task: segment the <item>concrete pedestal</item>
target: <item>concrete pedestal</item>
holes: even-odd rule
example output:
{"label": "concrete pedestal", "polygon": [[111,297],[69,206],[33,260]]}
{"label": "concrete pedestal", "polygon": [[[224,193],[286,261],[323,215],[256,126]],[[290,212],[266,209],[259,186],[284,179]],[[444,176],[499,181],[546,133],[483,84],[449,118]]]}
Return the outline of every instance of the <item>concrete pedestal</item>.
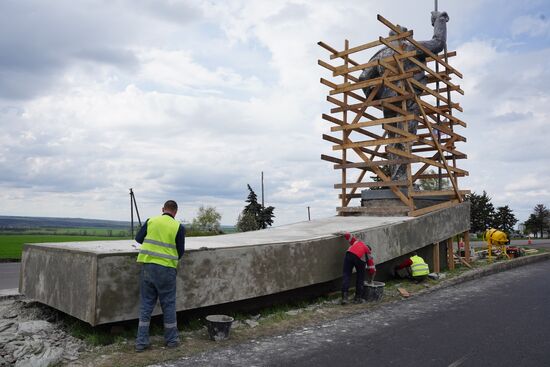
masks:
{"label": "concrete pedestal", "polygon": [[[249,299],[330,281],[341,277],[343,256],[348,246],[344,238],[333,233],[340,231],[349,231],[372,246],[376,263],[384,262],[427,245],[441,241],[469,229],[469,203],[462,204],[415,218],[403,217],[334,217],[272,228],[266,230],[209,237],[195,237],[186,239],[186,252],[179,265],[177,287],[177,310],[180,311]],[[129,241],[54,243],[25,245],[23,250],[20,292],[26,296],[48,305],[94,325],[138,318],[139,296],[138,282],[140,266],[136,261],[138,250],[132,246],[137,243]]]}

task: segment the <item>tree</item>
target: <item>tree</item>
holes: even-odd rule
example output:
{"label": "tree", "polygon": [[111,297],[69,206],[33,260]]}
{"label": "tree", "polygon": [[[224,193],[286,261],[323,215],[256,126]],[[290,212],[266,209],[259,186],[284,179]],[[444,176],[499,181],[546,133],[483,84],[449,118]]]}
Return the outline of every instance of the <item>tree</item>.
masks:
{"label": "tree", "polygon": [[526,229],[535,233],[540,233],[540,237],[542,238],[545,230],[548,230],[550,227],[550,212],[546,206],[542,204],[537,204],[534,208],[532,213],[529,218],[525,223]]}
{"label": "tree", "polygon": [[478,195],[472,192],[471,194],[467,196],[467,200],[470,201],[471,208],[470,212],[471,218],[471,231],[475,233],[482,232],[489,228],[493,225],[495,212],[493,204],[491,203],[491,199],[484,190],[482,195]]}
{"label": "tree", "polygon": [[[439,179],[437,178],[427,178],[423,179],[419,179],[419,185],[421,190],[429,191],[440,190],[439,185]],[[441,181],[441,190],[445,190],[450,188],[451,186],[448,178],[442,178]],[[425,173],[427,174],[434,175],[437,173],[433,170],[430,170]]]}
{"label": "tree", "polygon": [[221,214],[217,212],[215,207],[211,206],[205,207],[201,205],[198,210],[197,217],[193,219],[191,226],[194,230],[202,232],[216,233],[220,233],[220,226]]}
{"label": "tree", "polygon": [[519,221],[517,219],[510,208],[506,204],[506,206],[497,207],[494,217],[493,226],[498,229],[508,234],[510,234],[513,230],[514,225]]}
{"label": "tree", "polygon": [[249,192],[246,202],[248,203],[244,208],[238,219],[237,225],[237,229],[242,232],[267,228],[267,226],[272,226],[274,216],[273,212],[275,208],[273,206],[265,207],[258,203],[257,196],[249,184],[247,185]]}

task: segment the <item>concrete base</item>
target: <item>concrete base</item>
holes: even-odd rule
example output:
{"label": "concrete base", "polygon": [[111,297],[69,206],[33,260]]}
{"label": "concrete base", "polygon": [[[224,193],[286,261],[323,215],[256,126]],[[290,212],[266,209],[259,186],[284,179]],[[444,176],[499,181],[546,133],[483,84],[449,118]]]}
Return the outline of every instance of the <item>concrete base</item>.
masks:
{"label": "concrete base", "polygon": [[[186,239],[186,252],[178,268],[177,299],[177,310],[181,311],[249,299],[331,281],[341,277],[343,256],[348,246],[342,236],[334,234],[339,231],[349,231],[373,247],[375,262],[382,263],[430,244],[439,242],[469,229],[469,203],[462,204],[415,218],[403,217],[336,217],[304,222],[257,231],[209,237],[195,237]],[[135,241],[122,241],[55,243],[25,245],[23,249],[20,292],[25,295],[94,325],[134,319],[138,318],[139,298],[138,282],[140,266],[136,261],[137,251]]]}

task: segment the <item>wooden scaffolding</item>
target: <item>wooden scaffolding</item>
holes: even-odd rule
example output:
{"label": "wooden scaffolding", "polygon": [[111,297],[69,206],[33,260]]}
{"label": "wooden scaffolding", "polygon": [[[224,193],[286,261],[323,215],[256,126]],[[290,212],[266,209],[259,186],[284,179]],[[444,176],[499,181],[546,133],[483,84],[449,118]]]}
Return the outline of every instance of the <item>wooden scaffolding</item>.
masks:
{"label": "wooden scaffolding", "polygon": [[[456,117],[456,111],[463,112],[459,104],[451,101],[452,93],[464,94],[460,86],[451,82],[454,76],[462,79],[462,74],[448,63],[448,59],[455,56],[457,52],[443,52],[437,56],[413,38],[413,31],[404,31],[378,14],[378,20],[396,34],[354,47],[345,40],[344,49],[340,51],[322,42],[317,43],[330,53],[328,61],[319,60],[318,64],[330,72],[332,80],[321,78],[321,83],[330,88],[327,98],[332,107],[329,114],[323,114],[322,119],[332,124],[330,131],[340,136],[324,134],[323,139],[334,144],[332,150],[341,152],[341,157],[322,155],[321,159],[334,163],[334,169],[341,171],[341,182],[333,186],[340,191],[341,206],[336,209],[340,215],[352,215],[366,210],[360,206],[351,204],[353,199],[362,198],[359,189],[389,188],[406,208],[408,216],[416,216],[461,203],[468,191],[459,189],[457,179],[468,175],[467,171],[457,167],[457,161],[468,158],[465,154],[456,149],[456,144],[467,140],[456,131],[466,127],[466,123]],[[425,179],[438,180],[445,179],[451,185],[446,189],[420,190],[418,184]],[[387,173],[387,167],[398,164],[406,165],[408,179],[393,181]],[[368,57],[376,46],[386,46],[395,52],[390,57],[369,61]],[[363,70],[375,66],[383,67],[383,76],[361,81],[359,76]],[[435,196],[444,199],[436,204],[425,206],[418,205],[422,198]],[[394,91],[393,96],[386,98],[376,98],[379,88],[389,88]],[[426,86],[413,78],[414,73],[424,72],[427,77]],[[407,110],[407,102],[418,104],[420,114],[414,114]],[[415,132],[410,132],[407,121],[415,120],[419,123]],[[393,111],[397,117],[384,118],[382,112],[385,108]],[[399,40],[414,46],[416,50],[408,51],[400,46]],[[425,62],[418,61],[417,51],[427,55]],[[364,87],[371,91],[366,98],[363,93]],[[401,144],[404,148],[399,150],[394,144]]]}

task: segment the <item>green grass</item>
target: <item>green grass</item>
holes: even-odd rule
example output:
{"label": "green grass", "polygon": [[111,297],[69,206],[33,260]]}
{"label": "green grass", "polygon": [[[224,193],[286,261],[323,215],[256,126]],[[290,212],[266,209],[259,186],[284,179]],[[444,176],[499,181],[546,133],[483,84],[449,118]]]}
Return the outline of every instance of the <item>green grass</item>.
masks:
{"label": "green grass", "polygon": [[28,243],[68,242],[89,241],[100,240],[114,240],[127,239],[130,237],[116,237],[94,236],[63,235],[4,235],[0,235],[0,259],[20,259],[22,250],[23,244]]}

